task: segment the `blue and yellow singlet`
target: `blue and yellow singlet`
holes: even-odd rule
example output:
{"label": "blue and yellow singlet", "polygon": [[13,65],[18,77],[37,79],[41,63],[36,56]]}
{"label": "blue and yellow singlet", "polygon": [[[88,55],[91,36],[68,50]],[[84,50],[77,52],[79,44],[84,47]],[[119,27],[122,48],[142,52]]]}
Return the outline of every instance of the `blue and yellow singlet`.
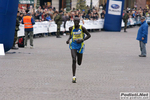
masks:
{"label": "blue and yellow singlet", "polygon": [[71,32],[72,40],[70,43],[69,48],[72,49],[76,49],[78,53],[83,53],[84,48],[85,46],[84,42],[80,43],[75,42],[80,39],[84,39],[84,34],[82,29],[82,25],[81,24],[78,30],[75,29],[75,27],[74,25]]}

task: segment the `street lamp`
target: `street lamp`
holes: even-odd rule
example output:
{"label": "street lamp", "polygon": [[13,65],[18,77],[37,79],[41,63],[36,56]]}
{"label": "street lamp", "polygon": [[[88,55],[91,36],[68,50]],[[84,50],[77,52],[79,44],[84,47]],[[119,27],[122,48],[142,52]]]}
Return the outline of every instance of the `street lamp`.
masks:
{"label": "street lamp", "polygon": [[70,10],[70,0],[66,0],[66,12],[69,12]]}
{"label": "street lamp", "polygon": [[90,9],[92,9],[92,0],[91,0],[90,5]]}
{"label": "street lamp", "polygon": [[36,3],[35,8],[35,10],[37,6],[38,8],[40,5],[40,0],[35,0],[35,5]]}

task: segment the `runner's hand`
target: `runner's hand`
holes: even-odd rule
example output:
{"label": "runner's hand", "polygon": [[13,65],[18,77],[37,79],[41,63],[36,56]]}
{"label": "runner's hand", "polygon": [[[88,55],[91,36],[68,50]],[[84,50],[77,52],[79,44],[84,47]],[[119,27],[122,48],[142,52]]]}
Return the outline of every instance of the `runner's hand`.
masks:
{"label": "runner's hand", "polygon": [[69,44],[69,41],[66,41],[66,44]]}
{"label": "runner's hand", "polygon": [[76,43],[81,43],[85,40],[82,39],[80,39],[76,41],[78,42]]}

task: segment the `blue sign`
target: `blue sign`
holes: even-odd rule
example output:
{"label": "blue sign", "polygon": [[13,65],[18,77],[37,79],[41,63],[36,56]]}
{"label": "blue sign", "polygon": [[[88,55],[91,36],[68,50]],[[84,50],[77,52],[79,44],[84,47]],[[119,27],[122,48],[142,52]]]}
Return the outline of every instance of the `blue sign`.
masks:
{"label": "blue sign", "polygon": [[107,31],[121,31],[121,28],[122,16],[124,5],[124,0],[107,0],[106,11],[104,25],[104,30]]}

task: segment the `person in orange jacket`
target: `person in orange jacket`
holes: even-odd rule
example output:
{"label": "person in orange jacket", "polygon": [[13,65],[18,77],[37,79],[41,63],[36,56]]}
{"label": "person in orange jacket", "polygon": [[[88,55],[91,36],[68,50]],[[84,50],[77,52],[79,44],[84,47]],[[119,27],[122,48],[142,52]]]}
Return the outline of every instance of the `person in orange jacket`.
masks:
{"label": "person in orange jacket", "polygon": [[29,11],[26,15],[27,16],[24,16],[22,20],[22,24],[24,24],[25,33],[25,37],[24,41],[25,39],[24,46],[27,47],[27,44],[28,34],[30,34],[30,47],[32,50],[33,46],[33,26],[35,23],[35,22],[30,13]]}

